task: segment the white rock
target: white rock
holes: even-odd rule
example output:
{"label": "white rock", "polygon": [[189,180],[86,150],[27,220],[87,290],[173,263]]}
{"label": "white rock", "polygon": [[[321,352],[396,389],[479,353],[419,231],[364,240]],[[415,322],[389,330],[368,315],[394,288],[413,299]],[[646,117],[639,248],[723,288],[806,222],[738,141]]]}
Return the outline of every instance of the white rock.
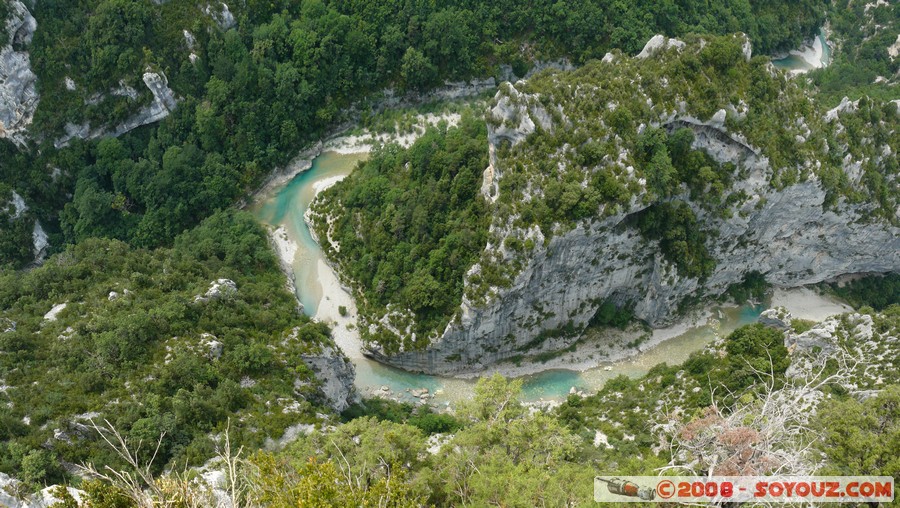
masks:
{"label": "white rock", "polygon": [[35,264],[41,264],[46,256],[49,245],[49,238],[48,236],[42,227],[40,221],[36,220],[32,234],[32,239],[35,258]]}
{"label": "white rock", "polygon": [[50,311],[49,311],[43,316],[44,320],[51,321],[57,321],[57,316],[60,312],[66,308],[67,303],[61,303],[53,306]]}
{"label": "white rock", "polygon": [[23,198],[16,192],[12,190],[12,197],[11,204],[13,209],[10,217],[14,220],[21,218],[24,213],[28,210],[28,208]]}
{"label": "white rock", "polygon": [[222,342],[218,341],[214,335],[207,333],[203,333],[200,335],[202,347],[206,350],[205,354],[208,359],[213,360],[219,359],[222,355],[224,346]]}
{"label": "white rock", "polygon": [[887,50],[891,60],[892,61],[900,55],[900,34],[898,34],[896,41],[890,46],[889,46]]}
{"label": "white rock", "polygon": [[680,49],[685,48],[685,42],[672,38],[668,38],[661,34],[657,34],[650,39],[645,45],[641,52],[637,56],[637,58],[643,59],[648,57],[661,50],[673,47]]}
{"label": "white rock", "polygon": [[[79,125],[68,123],[65,127],[65,135],[54,141],[54,147],[59,148],[66,146],[74,138],[85,139],[93,139],[103,137],[117,137],[138,127],[157,122],[167,117],[177,106],[177,99],[173,91],[169,88],[166,76],[162,72],[146,71],[141,78],[153,97],[153,101],[122,123],[111,128],[105,126],[93,127],[87,123]],[[123,85],[109,93],[116,95],[137,98],[137,91]],[[97,101],[101,100],[102,96],[96,98]]]}
{"label": "white rock", "polygon": [[228,5],[223,2],[218,7],[214,7],[213,4],[208,4],[204,7],[203,12],[214,20],[221,30],[227,30],[235,26],[236,22],[232,14],[229,9]]}
{"label": "white rock", "polygon": [[211,300],[224,298],[234,295],[237,291],[237,287],[235,283],[228,279],[218,279],[210,284],[210,287],[204,295],[197,295],[194,299],[195,302],[207,302]]}

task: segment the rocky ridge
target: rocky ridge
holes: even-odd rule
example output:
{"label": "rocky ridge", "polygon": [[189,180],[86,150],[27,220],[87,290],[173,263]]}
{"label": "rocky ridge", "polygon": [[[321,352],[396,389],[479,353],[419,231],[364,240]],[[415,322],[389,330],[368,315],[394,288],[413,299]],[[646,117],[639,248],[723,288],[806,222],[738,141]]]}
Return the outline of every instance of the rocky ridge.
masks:
{"label": "rocky ridge", "polygon": [[[868,221],[873,205],[839,198],[833,207],[824,207],[829,191],[813,171],[806,179],[781,188],[773,183],[775,171],[764,151],[752,145],[741,132],[734,131],[728,124],[745,113],[746,104],[720,109],[704,121],[684,107],[662,113],[655,124],[663,128],[689,127],[694,133],[693,149],[704,150],[719,163],[733,163],[737,168],[732,191],[745,196],[729,217],[722,217],[692,202],[688,193],[671,197],[689,203],[702,228],[719,232],[706,246],[718,265],[705,280],[681,276],[655,243],[647,240],[629,224],[652,203],[634,195],[628,205],[598,220],[583,221],[544,242],[538,241],[507,288],[491,288],[493,294],[483,306],[464,297],[458,316],[424,351],[406,351],[388,356],[375,345],[367,353],[381,361],[409,370],[448,375],[481,370],[486,366],[517,355],[533,346],[537,337],[570,325],[580,330],[593,318],[599,302],[607,300],[634,305],[634,316],[657,328],[672,322],[685,298],[720,295],[753,270],[762,273],[769,284],[783,288],[816,283],[849,273],[880,273],[900,270],[900,229],[889,221]],[[563,113],[547,112],[546,101],[521,91],[521,82],[502,86],[488,117],[491,159],[482,187],[485,197],[495,200],[504,161],[495,156],[503,145],[515,147],[537,131],[567,128],[571,120]],[[862,163],[847,153],[842,170],[854,185],[860,185]],[[669,47],[681,52],[683,45],[654,38],[642,54],[648,57]],[[501,242],[491,242],[487,248],[499,259],[510,260]],[[577,334],[552,341],[554,349],[564,348],[579,338]],[[632,184],[647,185],[631,167],[625,169]],[[495,221],[491,231],[512,234],[512,227]],[[823,121],[832,123],[846,111],[833,111]],[[479,271],[478,264],[468,273],[467,285]],[[525,233],[542,241],[540,228]],[[809,136],[802,118],[796,130]],[[743,57],[751,56],[744,43]]]}
{"label": "rocky ridge", "polygon": [[[167,117],[177,106],[178,101],[174,93],[168,86],[168,81],[164,73],[148,70],[142,76],[143,82],[152,95],[152,101],[124,122],[111,128],[104,126],[92,126],[88,123],[77,125],[69,123],[65,126],[66,134],[54,141],[55,148],[60,148],[68,145],[72,139],[94,139],[102,137],[117,137],[139,127],[157,122]],[[131,90],[126,95],[137,95],[137,91]],[[123,93],[115,90],[110,94],[117,95]]]}

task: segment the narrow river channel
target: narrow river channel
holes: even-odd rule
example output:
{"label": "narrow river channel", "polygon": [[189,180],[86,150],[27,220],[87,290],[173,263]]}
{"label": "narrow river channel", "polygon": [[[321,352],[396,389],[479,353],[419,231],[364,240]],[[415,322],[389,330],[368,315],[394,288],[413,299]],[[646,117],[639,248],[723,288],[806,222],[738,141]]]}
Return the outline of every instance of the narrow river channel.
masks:
{"label": "narrow river channel", "polygon": [[[323,253],[312,237],[304,219],[305,212],[318,191],[350,173],[358,162],[366,159],[366,154],[342,154],[326,152],[314,160],[311,168],[299,174],[285,185],[259,197],[251,209],[259,221],[274,228],[292,245],[287,249],[299,299],[308,315],[322,319],[318,309],[329,301],[336,291],[344,292],[332,282],[324,289],[320,274],[324,264]],[[676,363],[685,360],[689,354],[702,348],[719,334],[725,334],[737,327],[754,321],[765,307],[745,307],[714,309],[719,318],[717,323],[690,329],[628,359],[581,372],[559,369],[546,371],[523,377],[525,395],[528,400],[564,398],[573,386],[579,389],[594,390],[600,387],[608,380],[621,374],[636,377],[642,375],[655,365],[662,362]],[[408,389],[428,388],[438,402],[447,402],[467,397],[471,394],[474,381],[409,373],[366,359],[356,349],[359,343],[349,345],[339,343],[355,364],[357,373],[356,384],[361,393],[370,394],[384,386],[389,387],[396,396],[404,397]]]}

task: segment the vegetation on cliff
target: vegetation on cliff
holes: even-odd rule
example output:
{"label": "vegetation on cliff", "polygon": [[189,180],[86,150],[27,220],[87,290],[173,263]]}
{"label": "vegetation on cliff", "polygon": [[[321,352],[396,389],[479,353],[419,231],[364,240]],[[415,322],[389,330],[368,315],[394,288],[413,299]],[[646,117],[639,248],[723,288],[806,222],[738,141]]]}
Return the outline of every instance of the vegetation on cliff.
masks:
{"label": "vegetation on cliff", "polygon": [[[495,195],[477,191],[485,154],[472,153],[467,193],[440,191],[415,175],[430,175],[435,161],[453,171],[456,165],[415,155],[429,145],[440,151],[435,132],[407,152],[396,152],[390,177],[375,174],[373,168],[385,166],[380,153],[368,169],[325,194],[322,215],[317,226],[321,239],[330,234],[342,249],[325,248],[364,297],[363,337],[390,352],[423,348],[443,330],[462,302],[477,306],[487,303],[501,288],[509,286],[531,256],[549,246],[551,238],[619,214],[628,218],[617,227],[632,227],[643,236],[647,248],[633,254],[634,258],[659,250],[674,269],[667,277],[706,279],[718,264],[712,253],[719,223],[765,206],[764,193],[806,182],[819,182],[826,192],[823,211],[845,204],[863,205],[864,219],[895,224],[900,194],[891,183],[896,177],[896,160],[890,155],[900,144],[900,117],[896,103],[865,99],[825,112],[801,84],[773,68],[766,57],[750,57],[744,36],[690,36],[685,42],[666,40],[634,59],[617,52],[601,61],[591,61],[575,71],[546,71],[524,82],[503,85],[487,111],[488,132],[497,154],[485,176],[498,187]],[[454,243],[454,262],[445,264],[446,252],[436,242],[450,234],[441,208],[418,195],[433,189],[454,208],[473,212],[454,216],[455,230],[467,240]],[[432,210],[431,226],[408,229],[405,224],[426,209]],[[361,201],[356,197],[390,195],[375,183],[390,181],[398,199]],[[463,136],[484,137],[482,129],[451,130],[453,144]],[[416,263],[427,254],[431,261],[427,273]],[[484,150],[483,138],[465,145]],[[405,196],[400,190],[414,187],[416,191]],[[390,260],[400,250],[409,253]]]}
{"label": "vegetation on cliff", "polygon": [[[479,195],[482,173],[487,165],[487,134],[483,119],[467,114],[457,127],[431,128],[406,151],[393,144],[378,149],[346,179],[324,192],[313,207],[315,229],[327,255],[334,260],[357,291],[361,330],[364,338],[395,350],[399,345],[409,350],[427,344],[434,330],[443,330],[458,306],[463,292],[463,277],[485,245],[490,218],[486,201]],[[397,343],[397,335],[407,338],[401,345]],[[413,313],[412,320],[405,315],[407,310]]]}
{"label": "vegetation on cliff", "polygon": [[900,95],[896,88],[900,66],[900,46],[897,42],[900,35],[900,6],[895,2],[854,2],[850,0],[831,1],[827,16],[830,29],[829,40],[836,46],[830,66],[809,73],[812,83],[819,92],[821,100],[831,107],[836,106],[847,95],[852,101],[865,96],[887,100],[899,99]]}
{"label": "vegetation on cliff", "polygon": [[[750,57],[740,37],[689,37],[683,42],[664,39],[642,59],[614,53],[602,61],[593,61],[574,71],[548,71],[522,83],[501,87],[488,118],[500,146],[494,169],[499,186],[490,246],[537,237],[548,240],[583,223],[647,207],[646,218],[659,217],[690,224],[701,211],[710,223],[728,219],[750,205],[760,208],[766,203],[753,193],[768,189],[734,185],[755,173],[775,189],[784,189],[798,183],[818,181],[826,192],[823,210],[834,209],[841,203],[863,205],[864,219],[897,225],[896,209],[900,196],[894,184],[898,167],[893,152],[900,145],[898,103],[864,98],[827,112],[802,84],[773,69],[766,58]],[[704,237],[713,238],[716,232],[688,228],[694,239],[674,233],[674,227],[649,228],[645,219],[643,232],[655,230],[652,238],[684,277],[702,277],[713,269],[714,261],[705,254]],[[478,265],[484,273],[504,272],[499,281],[472,277],[465,293],[471,302],[488,301],[496,288],[512,281],[523,254],[495,249],[485,251]],[[717,155],[690,148],[696,137],[702,137]],[[685,211],[678,214],[656,214],[651,211],[659,206]],[[529,122],[536,126],[530,135]]]}

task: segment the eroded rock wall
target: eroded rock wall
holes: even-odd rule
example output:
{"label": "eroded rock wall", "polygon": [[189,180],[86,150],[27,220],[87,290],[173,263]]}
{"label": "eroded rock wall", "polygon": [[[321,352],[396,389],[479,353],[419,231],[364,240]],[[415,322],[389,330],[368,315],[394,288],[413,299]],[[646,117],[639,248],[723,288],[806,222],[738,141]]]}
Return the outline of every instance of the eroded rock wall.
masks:
{"label": "eroded rock wall", "polygon": [[[705,281],[681,276],[660,251],[657,242],[645,239],[629,223],[646,205],[634,198],[625,212],[591,222],[586,222],[536,248],[510,287],[501,289],[498,296],[481,308],[463,301],[459,316],[427,350],[385,356],[376,350],[368,352],[376,359],[405,369],[447,375],[481,370],[486,366],[517,355],[540,341],[545,350],[565,348],[578,338],[570,336],[541,341],[541,334],[572,324],[575,328],[585,326],[595,314],[599,302],[609,299],[634,304],[634,316],[657,328],[671,323],[678,314],[678,305],[691,297],[720,295],[751,271],[761,272],[774,287],[793,287],[816,283],[849,273],[900,271],[900,229],[884,221],[864,218],[872,206],[839,201],[836,207],[823,208],[827,192],[815,177],[779,190],[772,185],[768,160],[738,136],[728,132],[715,116],[709,121],[675,115],[667,122],[673,127],[690,127],[695,133],[694,148],[704,150],[720,162],[732,162],[742,169],[732,189],[750,196],[726,220],[691,203],[701,228],[719,232],[706,243],[718,266]],[[526,105],[515,111],[495,111],[492,115],[515,120],[514,124],[527,127],[536,123]],[[501,127],[490,126],[491,149],[499,142],[517,142],[526,136]],[[486,179],[498,176],[492,171],[485,171],[485,190],[497,187]],[[687,195],[675,196],[690,203]]]}
{"label": "eroded rock wall", "polygon": [[30,57],[25,47],[31,42],[37,23],[24,4],[18,0],[14,0],[9,3],[11,12],[5,24],[5,30],[0,33],[0,138],[7,138],[20,145],[26,142],[26,131],[31,122],[38,103],[38,95],[35,87],[37,78],[30,66]]}

